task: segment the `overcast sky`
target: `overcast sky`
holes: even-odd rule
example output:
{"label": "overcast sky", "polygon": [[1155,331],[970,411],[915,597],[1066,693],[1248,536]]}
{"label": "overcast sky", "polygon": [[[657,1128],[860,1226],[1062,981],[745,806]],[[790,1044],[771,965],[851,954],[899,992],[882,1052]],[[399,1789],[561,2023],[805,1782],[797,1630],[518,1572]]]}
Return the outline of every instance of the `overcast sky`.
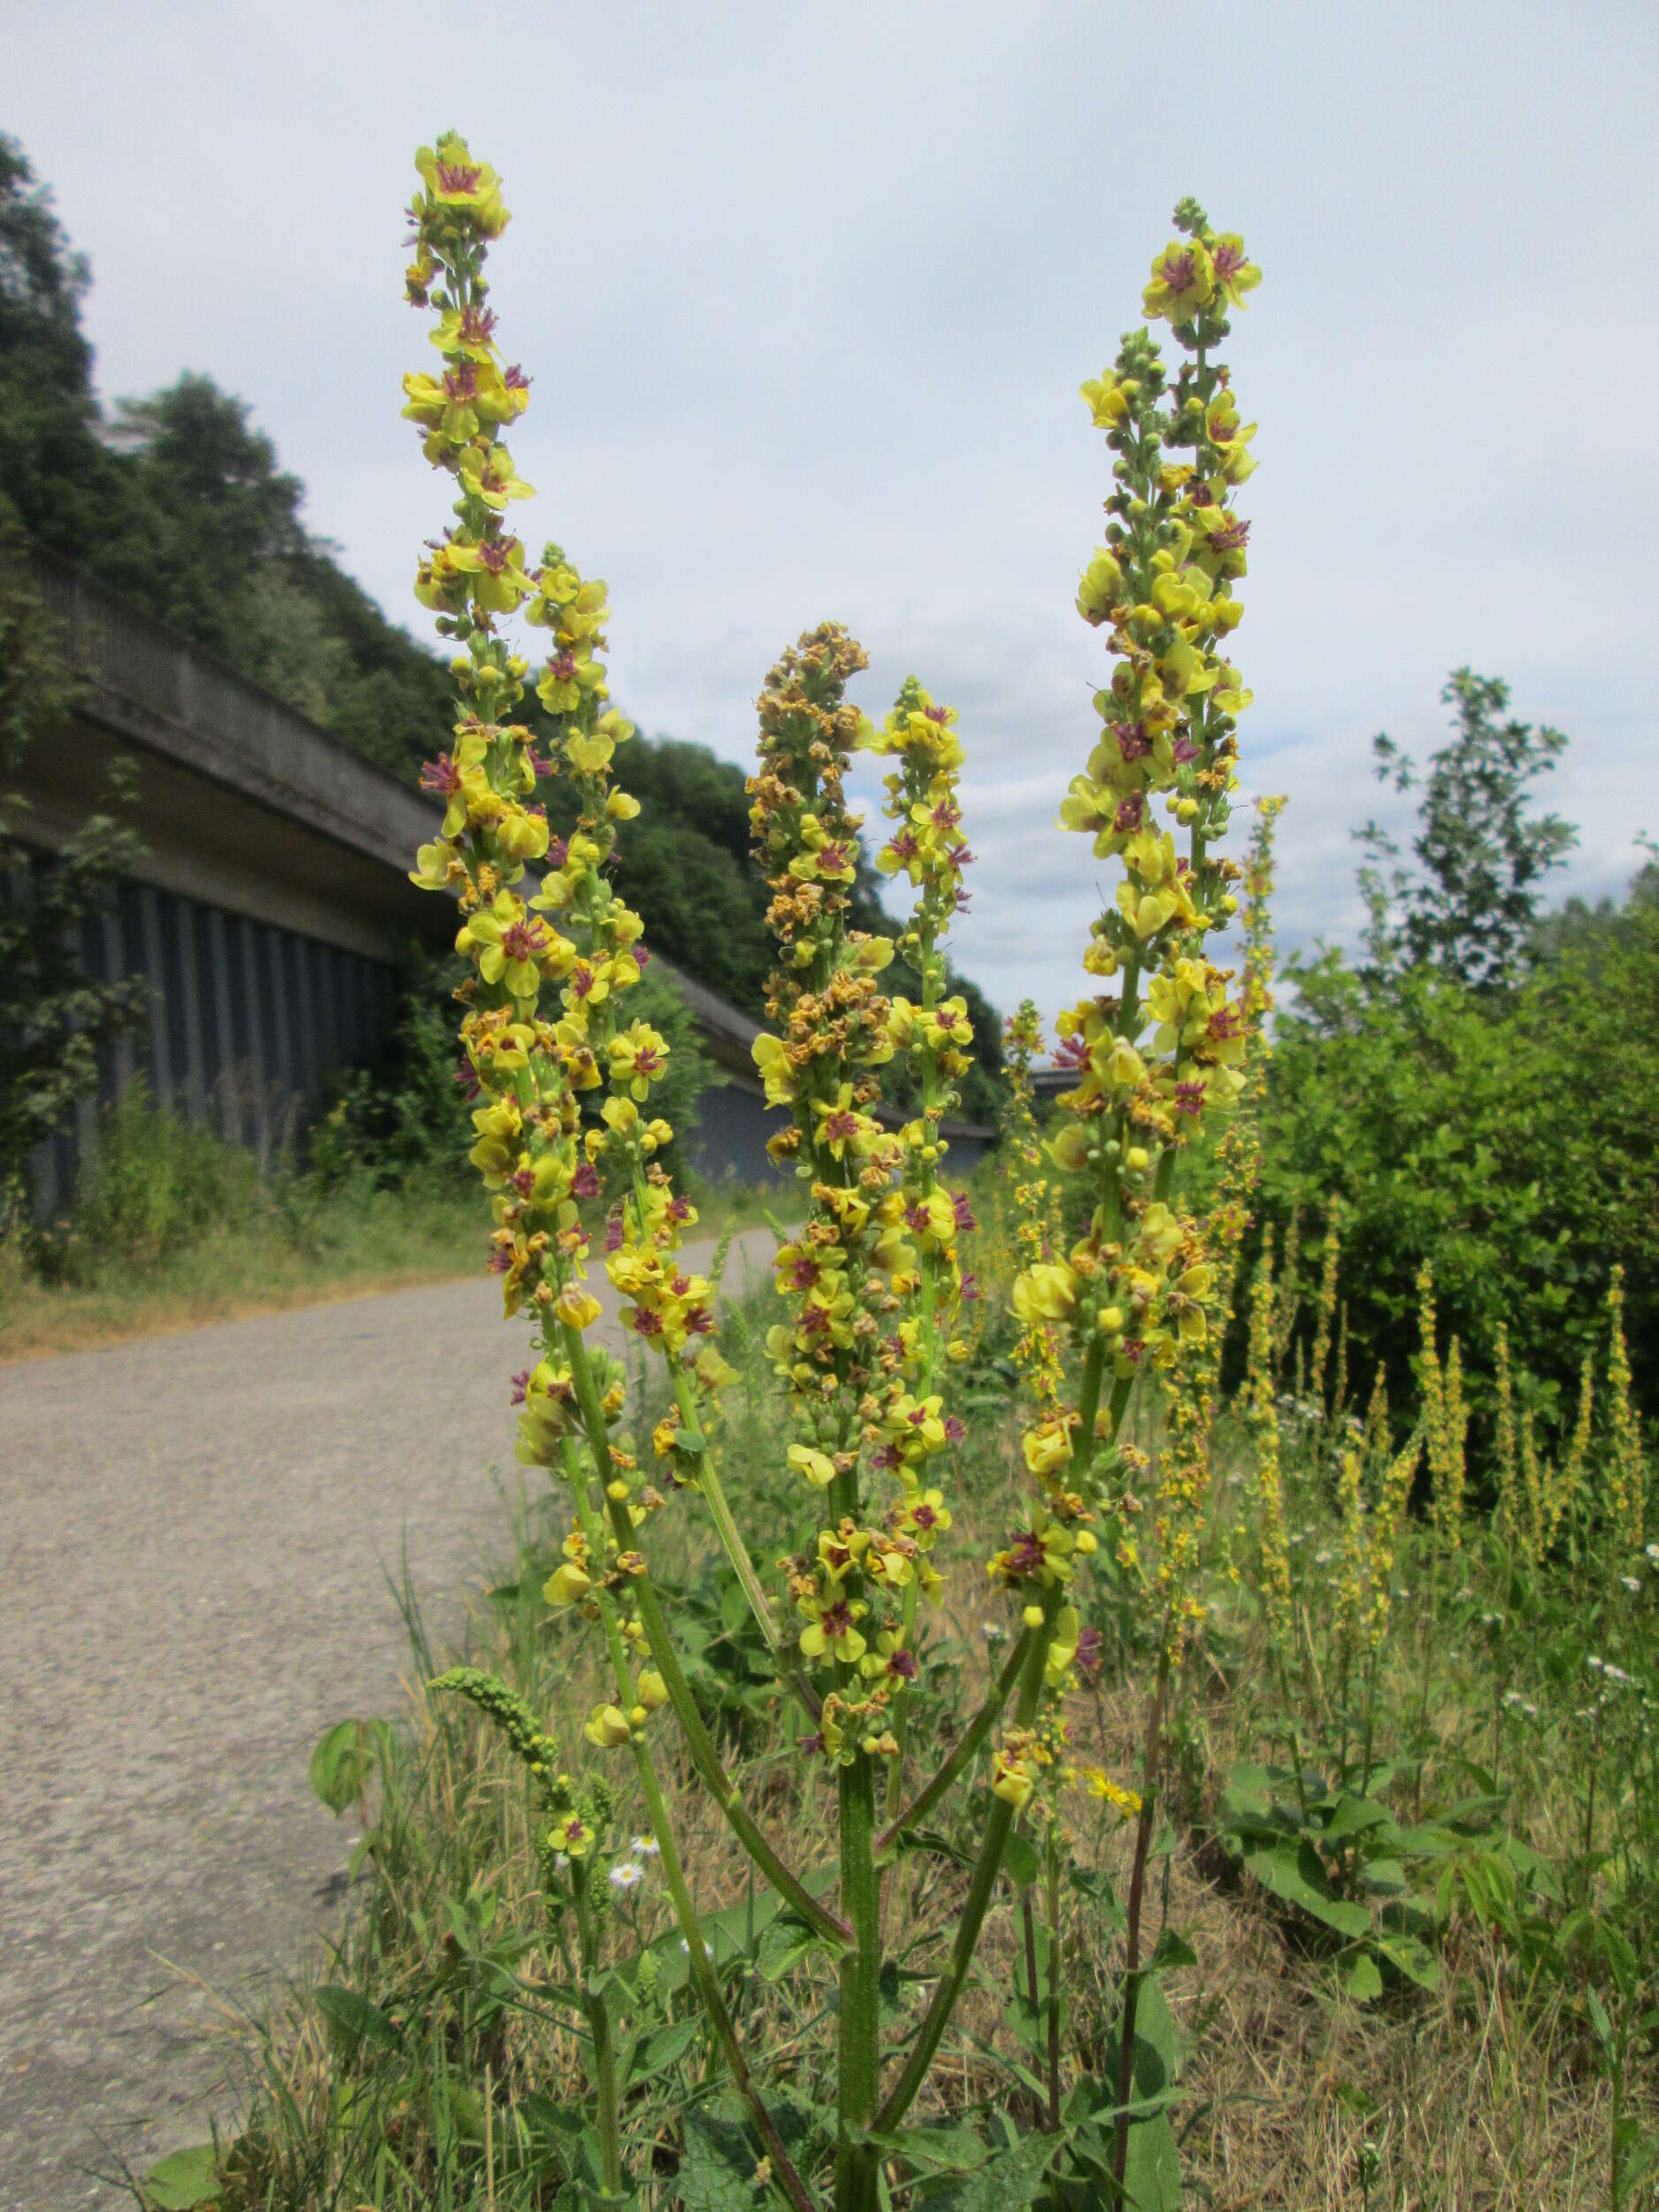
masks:
{"label": "overcast sky", "polygon": [[1280,923],[1288,941],[1356,934],[1350,826],[1379,805],[1367,767],[1375,730],[1425,749],[1443,725],[1439,688],[1457,663],[1510,679],[1517,710],[1572,737],[1550,796],[1584,831],[1565,887],[1600,895],[1629,879],[1638,829],[1658,830],[1659,317],[1659,11],[1647,4],[1143,7],[1020,4],[450,7],[12,4],[0,123],[19,135],[95,273],[88,318],[106,399],[201,370],[244,399],[310,491],[305,518],[396,618],[420,623],[408,588],[417,546],[445,522],[444,494],[398,417],[402,371],[431,364],[425,320],[400,303],[411,150],[452,125],[503,172],[514,219],[492,263],[505,347],[536,380],[514,454],[541,495],[521,526],[534,551],[550,535],[611,585],[613,689],[639,723],[748,759],[757,685],[782,646],[824,615],[847,621],[872,654],[860,702],[879,716],[909,670],[962,709],[968,833],[980,860],[958,956],[1004,1009],[1030,990],[1049,1013],[1085,984],[1078,963],[1103,871],[1053,816],[1091,745],[1104,649],[1072,611],[1077,575],[1099,535],[1108,455],[1076,392],[1111,357],[1183,192],[1243,234],[1266,274],[1230,350],[1260,465],[1240,501],[1255,523],[1237,659],[1256,697],[1243,729],[1246,789],[1286,791]]}

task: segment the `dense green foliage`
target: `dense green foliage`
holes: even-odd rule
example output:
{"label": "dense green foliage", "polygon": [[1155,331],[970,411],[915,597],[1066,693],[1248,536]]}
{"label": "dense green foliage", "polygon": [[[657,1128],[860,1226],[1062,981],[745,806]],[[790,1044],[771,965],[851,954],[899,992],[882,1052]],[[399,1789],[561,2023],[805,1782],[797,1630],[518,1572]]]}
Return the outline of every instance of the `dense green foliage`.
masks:
{"label": "dense green foliage", "polygon": [[144,400],[120,402],[107,421],[94,393],[92,349],[81,327],[81,307],[90,281],[16,142],[0,136],[0,515],[232,664],[390,771],[411,780],[448,726],[448,680],[441,665],[388,620],[301,525],[302,483],[278,467],[272,442],[250,425],[247,406],[195,374]]}
{"label": "dense green foliage", "polygon": [[[1340,1202],[1351,1369],[1363,1392],[1380,1359],[1399,1404],[1415,1347],[1415,1277],[1425,1258],[1432,1262],[1448,1325],[1486,1365],[1499,1323],[1509,1325],[1521,1394],[1555,1418],[1565,1409],[1615,1263],[1626,1270],[1629,1330],[1639,1393],[1651,1411],[1659,1337],[1659,868],[1644,868],[1622,907],[1574,905],[1545,920],[1537,909],[1542,878],[1575,834],[1556,818],[1529,815],[1526,787],[1566,742],[1557,733],[1494,728],[1505,688],[1461,671],[1447,691],[1458,711],[1457,735],[1434,759],[1420,802],[1414,876],[1361,872],[1374,905],[1368,960],[1356,966],[1333,949],[1289,968],[1293,985],[1279,1018],[1264,1125],[1266,1219],[1282,1235],[1300,1210],[1307,1286],[1331,1202]],[[1374,858],[1381,841],[1371,829],[1361,833]]]}
{"label": "dense green foliage", "polygon": [[119,817],[127,780],[112,776],[109,810],[90,814],[50,859],[32,851],[27,841],[27,811],[5,784],[29,748],[56,728],[69,710],[74,691],[61,634],[34,587],[26,540],[0,523],[0,1217],[10,1209],[32,1148],[62,1126],[77,1102],[98,1087],[100,1054],[116,1038],[142,1027],[149,1004],[142,977],[106,985],[95,979],[84,956],[84,932],[109,911],[116,880],[137,858],[137,839]]}

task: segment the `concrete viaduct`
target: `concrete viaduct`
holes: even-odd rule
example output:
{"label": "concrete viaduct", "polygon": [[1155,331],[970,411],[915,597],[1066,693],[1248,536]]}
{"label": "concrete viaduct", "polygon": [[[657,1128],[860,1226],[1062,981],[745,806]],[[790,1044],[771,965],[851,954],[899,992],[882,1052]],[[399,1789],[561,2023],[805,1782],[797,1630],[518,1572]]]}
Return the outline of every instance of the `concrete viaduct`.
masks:
{"label": "concrete viaduct", "polygon": [[[399,965],[415,945],[440,950],[453,939],[453,910],[406,879],[414,849],[436,828],[431,803],[213,658],[76,571],[42,561],[49,598],[65,626],[83,696],[68,726],[27,754],[16,785],[29,804],[18,826],[49,852],[107,799],[108,772],[119,755],[137,768],[134,823],[147,849],[134,879],[121,886],[118,911],[90,927],[82,955],[101,980],[142,973],[151,987],[148,1038],[118,1046],[104,1072],[104,1097],[115,1097],[142,1067],[154,1096],[268,1156],[288,1140],[330,1076],[371,1051],[396,1004]],[[688,1001],[708,1054],[726,1079],[704,1093],[690,1158],[705,1177],[760,1181],[772,1173],[764,1144],[782,1117],[766,1107],[749,1052],[758,1025],[659,959]],[[96,1137],[96,1106],[83,1101],[77,1133],[38,1148],[31,1177],[36,1213],[58,1212],[72,1190],[77,1151]],[[993,1133],[965,1123],[951,1128],[956,1164],[969,1166]]]}

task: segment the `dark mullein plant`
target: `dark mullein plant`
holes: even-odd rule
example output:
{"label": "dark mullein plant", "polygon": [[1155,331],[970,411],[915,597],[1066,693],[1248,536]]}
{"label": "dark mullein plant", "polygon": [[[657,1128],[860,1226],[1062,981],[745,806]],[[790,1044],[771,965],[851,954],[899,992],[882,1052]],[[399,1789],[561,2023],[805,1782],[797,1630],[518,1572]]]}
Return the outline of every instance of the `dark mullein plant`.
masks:
{"label": "dark mullein plant", "polygon": [[[966,1004],[949,987],[944,947],[969,863],[957,789],[964,754],[955,714],[910,679],[879,729],[846,696],[865,656],[836,624],[810,631],[765,679],[750,814],[777,953],[757,1060],[769,1100],[787,1114],[770,1148],[803,1182],[806,1214],[775,1260],[782,1315],[766,1341],[788,1409],[779,1457],[796,1480],[805,1541],[772,1572],[757,1564],[721,1482],[721,1394],[733,1376],[712,1340],[715,1289],[681,1249],[696,1215],[662,1165],[672,1132],[651,1106],[668,1058],[661,1033],[627,1013],[641,971],[641,924],[611,884],[617,829],[637,810],[611,772],[633,731],[607,700],[604,589],[555,543],[533,562],[507,517],[528,495],[503,437],[528,404],[528,379],[503,363],[483,265],[508,219],[496,175],[453,135],[419,154],[410,299],[434,310],[438,371],[406,379],[407,414],[455,489],[454,524],[421,557],[416,591],[454,649],[455,743],[425,778],[446,810],[413,879],[458,902],[464,1062],[506,1311],[531,1320],[518,1452],[564,1487],[570,1519],[546,1597],[596,1629],[608,1687],[586,1713],[542,1721],[488,1676],[442,1678],[495,1719],[534,1778],[549,1910],[577,1936],[599,2148],[591,2179],[609,2201],[649,2183],[628,2175],[602,1911],[616,1791],[565,1771],[560,1737],[631,1761],[700,2003],[755,2133],[758,2185],[796,2207],[877,2212],[925,2139],[906,2128],[967,1983],[1017,1832],[1048,1871],[1048,2082],[1041,2124],[1083,2185],[1122,2195],[1133,2104],[1141,1916],[1164,1712],[1183,1639],[1202,1617],[1194,1564],[1209,1374],[1187,1387],[1194,1412],[1157,1498],[1152,1556],[1140,1556],[1122,1428],[1137,1385],[1202,1360],[1217,1302],[1216,1255],[1177,1199],[1178,1166],[1194,1134],[1235,1103],[1251,1004],[1207,955],[1238,905],[1223,857],[1245,692],[1228,658],[1248,529],[1232,503],[1252,464],[1218,347],[1257,272],[1190,202],[1144,296],[1184,354],[1172,380],[1150,335],[1136,333],[1085,396],[1114,453],[1106,541],[1085,574],[1078,604],[1113,651],[1098,739],[1064,811],[1121,877],[1083,962],[1099,988],[1059,1019],[1070,1087],[1051,1156],[1090,1190],[1088,1226],[1067,1251],[1048,1208],[1011,1294],[1018,1325],[1042,1355],[1023,1425],[1024,1503],[995,1545],[990,1578],[1011,1611],[1006,1660],[978,1712],[956,1716],[935,1771],[913,1775],[910,1709],[928,1618],[953,1573],[984,1578],[984,1565],[953,1548],[949,1475],[964,1434],[952,1383],[966,1362],[961,1242],[973,1218],[947,1179],[947,1126],[974,1043]],[[818,2176],[809,2136],[787,2146],[714,1972],[664,1796],[657,1732],[672,1717],[695,1777],[837,1985],[834,2115]],[[656,1516],[701,1502],[835,1807],[838,1906],[761,1829],[698,1711],[646,1550]],[[1137,1821],[1118,2073],[1080,2097],[1064,2093],[1059,1923],[1066,1793],[1078,1791]],[[1073,1755],[1064,1707],[1085,1640],[1077,1594],[1105,1526],[1160,1624],[1139,1793]],[[928,1839],[922,1824],[973,1770],[990,1784],[943,1954],[904,1965],[932,1993],[891,2054],[885,1884]],[[856,749],[888,763],[880,869],[915,894],[897,941],[919,995],[888,995],[894,942],[853,926],[860,830],[843,788]],[[625,1325],[662,1363],[668,1394],[647,1479],[620,1431],[626,1379],[598,1340],[590,1268],[598,1238]],[[569,838],[553,837],[537,788],[557,776],[574,803]],[[504,634],[515,615],[551,634],[538,674]],[[517,714],[532,680],[553,733],[546,753]],[[909,1119],[882,1107],[881,1069],[908,1069]]]}

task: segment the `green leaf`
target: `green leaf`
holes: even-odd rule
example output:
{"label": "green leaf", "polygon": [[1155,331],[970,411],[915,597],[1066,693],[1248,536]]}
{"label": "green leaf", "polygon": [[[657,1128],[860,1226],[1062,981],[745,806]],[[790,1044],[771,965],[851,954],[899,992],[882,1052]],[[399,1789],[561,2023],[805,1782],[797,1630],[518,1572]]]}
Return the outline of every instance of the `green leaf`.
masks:
{"label": "green leaf", "polygon": [[1174,1930],[1166,1925],[1161,1932],[1154,1953],[1146,1970],[1152,1976],[1171,1969],[1196,1966],[1196,1954],[1187,1941]]}
{"label": "green leaf", "polygon": [[353,1719],[339,1723],[326,1732],[314,1749],[309,1765],[309,1781],[317,1797],[336,1816],[359,1801],[373,1773],[376,1754],[390,1733],[386,1722],[380,1720],[362,1722]]}
{"label": "green leaf", "polygon": [[1367,1952],[1361,1951],[1346,1955],[1340,1963],[1339,1971],[1343,1986],[1349,1997],[1358,2003],[1368,2003],[1381,1996],[1383,1989],[1382,1976],[1374,1958]]}
{"label": "green leaf", "polygon": [[1003,1869],[1016,1883],[1023,1887],[1035,1884],[1042,1871],[1041,1861],[1036,1847],[1028,1838],[1017,1832],[1010,1832],[1003,1855]]}
{"label": "green leaf", "polygon": [[1440,1962],[1421,1940],[1411,1933],[1385,1932],[1375,1938],[1377,1952],[1410,1982],[1428,1992],[1439,1991],[1441,1982]]}
{"label": "green leaf", "polygon": [[161,2160],[145,2177],[141,2185],[143,2204],[156,2212],[192,2212],[192,2208],[219,2203],[222,2193],[215,2147],[210,2143],[178,2151]]}
{"label": "green leaf", "polygon": [[695,2108],[685,2114],[685,2151],[677,2181],[678,2200],[683,2212],[753,2212],[757,2200],[754,2176],[759,2161],[742,2124]]}
{"label": "green leaf", "polygon": [[1381,1824],[1392,1824],[1392,1817],[1386,1808],[1370,1798],[1362,1798],[1345,1793],[1339,1800],[1321,1832],[1321,1839],[1329,1842],[1343,1840]]}
{"label": "green leaf", "polygon": [[672,2066],[703,2031],[701,2020],[695,2018],[666,2026],[646,2036],[636,2047],[629,2077],[630,2085],[645,2081]]}
{"label": "green leaf", "polygon": [[1057,2139],[1033,2133],[1018,2145],[989,2158],[973,2172],[951,2178],[941,2188],[924,2187],[919,2201],[931,2212],[1025,2212],[1042,2185],[1047,2170],[1060,2146]]}
{"label": "green leaf", "polygon": [[[1131,2118],[1125,2171],[1125,2204],[1134,2212],[1180,2212],[1181,2196],[1179,2146],[1166,2110],[1159,2108]],[[1141,1984],[1138,2000],[1131,2072],[1133,2097],[1137,2104],[1171,2097],[1179,2072],[1179,2033],[1159,1984],[1148,1980]],[[1110,2065],[1109,2078],[1116,2081],[1116,2060]]]}
{"label": "green leaf", "polygon": [[1304,1840],[1299,1848],[1287,1841],[1272,1847],[1248,1847],[1243,1856],[1249,1870],[1271,1893],[1352,1939],[1363,1937],[1371,1932],[1371,1915],[1363,1906],[1332,1896],[1312,1844]]}
{"label": "green leaf", "polygon": [[1182,2198],[1179,2146],[1169,2117],[1161,2112],[1147,2119],[1131,2122],[1124,2177],[1125,2204],[1130,2212],[1181,2212]]}
{"label": "green leaf", "polygon": [[311,1992],[313,2002],[329,2026],[342,2058],[352,2059],[365,2041],[385,2048],[396,2048],[399,2038],[388,2016],[365,1995],[343,1985],[325,1985]]}

